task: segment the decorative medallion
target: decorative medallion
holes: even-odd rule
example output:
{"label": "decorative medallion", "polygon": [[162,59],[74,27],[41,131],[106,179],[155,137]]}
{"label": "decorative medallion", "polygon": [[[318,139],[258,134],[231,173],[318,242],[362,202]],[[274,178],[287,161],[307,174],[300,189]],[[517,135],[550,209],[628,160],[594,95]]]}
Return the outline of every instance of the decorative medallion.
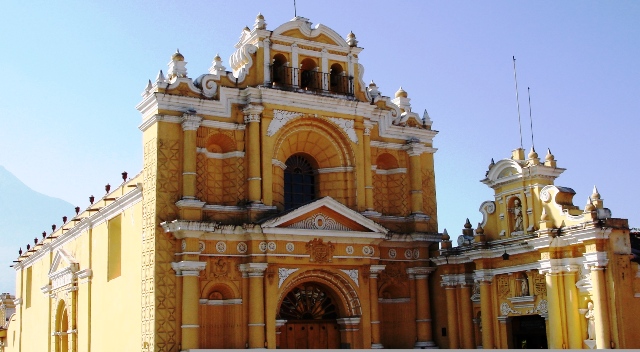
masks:
{"label": "decorative medallion", "polygon": [[358,270],[356,269],[339,269],[346,274],[353,280],[357,287],[358,286],[359,288],[358,275]]}
{"label": "decorative medallion", "polygon": [[181,249],[182,251],[186,250],[187,245],[186,240],[183,239],[181,242]]}
{"label": "decorative medallion", "polygon": [[242,242],[238,243],[236,248],[239,253],[246,253],[248,248],[246,243],[245,242]]}
{"label": "decorative medallion", "polygon": [[413,251],[410,249],[406,249],[404,253],[405,258],[408,259],[412,259],[413,255]]}
{"label": "decorative medallion", "polygon": [[226,243],[225,243],[221,241],[216,243],[216,250],[220,253],[224,253],[226,250]]}
{"label": "decorative medallion", "polygon": [[275,251],[277,247],[275,242],[269,242],[267,245],[268,250],[271,251]]}
{"label": "decorative medallion", "polygon": [[370,256],[374,254],[374,250],[372,246],[363,246],[362,251],[364,255]]}
{"label": "decorative medallion", "polygon": [[347,246],[346,249],[346,253],[350,255],[351,255],[354,253],[354,249],[353,246]]}
{"label": "decorative medallion", "polygon": [[550,199],[549,188],[550,188],[549,186],[545,186],[540,192],[540,200],[542,200],[544,202],[548,202]]}
{"label": "decorative medallion", "polygon": [[322,239],[315,238],[307,243],[305,246],[306,251],[310,256],[310,261],[320,263],[327,262],[331,262],[333,253],[336,247],[329,241],[325,244]]}
{"label": "decorative medallion", "polygon": [[488,214],[493,214],[495,211],[495,202],[491,201],[486,204],[485,208]]}
{"label": "decorative medallion", "polygon": [[420,250],[416,248],[416,249],[413,250],[413,257],[414,259],[418,259],[420,255]]}
{"label": "decorative medallion", "polygon": [[204,251],[206,247],[205,242],[203,241],[199,241],[199,252],[204,252]]}
{"label": "decorative medallion", "polygon": [[396,251],[396,249],[393,248],[389,249],[389,250],[388,254],[391,259],[395,259],[397,254]]}
{"label": "decorative medallion", "polygon": [[268,247],[267,242],[260,242],[259,246],[259,250],[264,253],[265,252],[266,252]]}
{"label": "decorative medallion", "polygon": [[282,283],[294,272],[300,269],[296,268],[291,268],[293,269],[285,268],[279,268],[278,270],[279,280],[278,287],[281,287]]}
{"label": "decorative medallion", "polygon": [[[216,278],[222,277],[226,277],[228,275],[229,265],[224,259],[221,258],[212,260],[211,271],[211,275]],[[221,243],[223,242],[219,242],[217,243]]]}
{"label": "decorative medallion", "polygon": [[294,243],[290,242],[286,244],[286,250],[289,252],[293,252],[295,248],[295,247]]}

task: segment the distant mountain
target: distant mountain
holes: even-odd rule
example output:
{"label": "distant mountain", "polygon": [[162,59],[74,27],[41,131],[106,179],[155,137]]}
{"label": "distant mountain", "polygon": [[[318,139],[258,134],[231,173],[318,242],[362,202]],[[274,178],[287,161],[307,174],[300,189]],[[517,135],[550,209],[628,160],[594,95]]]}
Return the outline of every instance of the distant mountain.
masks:
{"label": "distant mountain", "polygon": [[61,225],[63,215],[71,217],[75,213],[73,205],[63,200],[51,197],[32,190],[2,166],[0,166],[0,292],[8,292],[15,295],[15,271],[10,266],[18,256],[18,249],[26,250],[26,244],[33,244],[33,240],[36,236],[40,240],[42,231],[51,232],[51,224]]}

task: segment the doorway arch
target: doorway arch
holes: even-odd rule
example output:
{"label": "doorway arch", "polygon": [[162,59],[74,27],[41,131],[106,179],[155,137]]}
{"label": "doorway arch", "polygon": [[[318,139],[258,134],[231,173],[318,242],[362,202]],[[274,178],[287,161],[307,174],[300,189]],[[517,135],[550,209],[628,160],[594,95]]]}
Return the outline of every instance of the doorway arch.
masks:
{"label": "doorway arch", "polygon": [[279,348],[311,349],[336,349],[352,343],[352,337],[345,335],[345,331],[339,327],[340,321],[354,317],[358,322],[362,312],[357,292],[348,280],[340,274],[321,269],[306,271],[285,280],[278,302],[276,319],[287,322],[281,327],[277,344]]}

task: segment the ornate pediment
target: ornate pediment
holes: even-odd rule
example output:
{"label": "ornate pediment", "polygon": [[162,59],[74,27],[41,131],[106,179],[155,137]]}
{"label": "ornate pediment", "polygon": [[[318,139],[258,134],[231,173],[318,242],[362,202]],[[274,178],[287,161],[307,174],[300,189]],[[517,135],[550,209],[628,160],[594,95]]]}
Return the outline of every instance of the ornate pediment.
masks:
{"label": "ornate pediment", "polygon": [[330,197],[325,197],[308,204],[302,206],[277,217],[265,220],[261,225],[265,233],[311,234],[310,230],[314,232],[318,235],[317,231],[323,231],[332,232],[325,235],[331,235],[347,232],[354,236],[363,237],[373,237],[382,238],[387,234],[388,230],[382,226],[345,206]]}
{"label": "ornate pediment", "polygon": [[55,254],[48,276],[51,282],[50,290],[54,291],[60,288],[69,287],[73,286],[75,277],[74,276],[80,266],[74,257],[61,248]]}

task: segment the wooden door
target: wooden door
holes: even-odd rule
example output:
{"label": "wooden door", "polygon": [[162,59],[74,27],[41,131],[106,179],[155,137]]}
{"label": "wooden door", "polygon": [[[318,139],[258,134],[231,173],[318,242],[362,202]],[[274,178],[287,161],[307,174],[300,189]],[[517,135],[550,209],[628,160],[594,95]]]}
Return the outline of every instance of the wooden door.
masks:
{"label": "wooden door", "polygon": [[336,349],[340,348],[340,334],[338,325],[335,320],[325,320],[317,321],[301,320],[285,324],[281,329],[280,343],[281,342],[280,348],[299,349]]}

